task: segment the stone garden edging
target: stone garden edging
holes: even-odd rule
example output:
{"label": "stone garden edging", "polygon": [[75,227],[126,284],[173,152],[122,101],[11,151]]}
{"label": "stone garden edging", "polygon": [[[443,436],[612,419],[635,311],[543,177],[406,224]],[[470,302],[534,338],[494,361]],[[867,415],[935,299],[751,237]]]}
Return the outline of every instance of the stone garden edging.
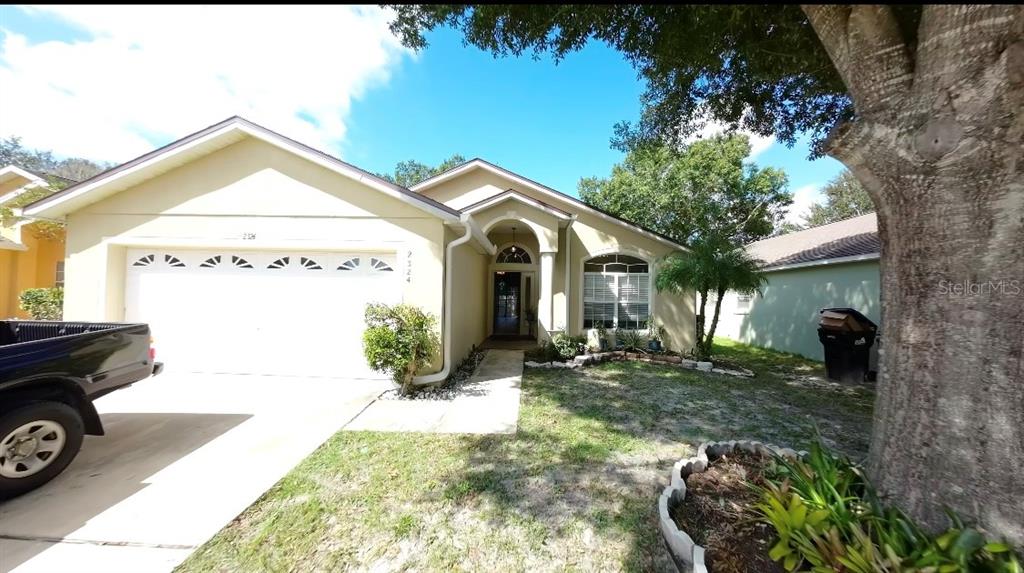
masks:
{"label": "stone garden edging", "polygon": [[696,361],[674,355],[637,353],[621,351],[610,351],[606,352],[580,355],[569,361],[536,362],[530,361],[525,362],[525,367],[538,368],[577,368],[611,360],[620,361],[626,360],[673,365],[681,368],[748,378],[754,377],[755,373],[746,369],[737,370],[724,368],[716,368],[712,362]]}
{"label": "stone garden edging", "polygon": [[670,485],[664,489],[658,501],[659,530],[667,548],[679,573],[708,573],[704,558],[704,548],[694,542],[688,533],[679,529],[670,514],[670,510],[682,503],[686,495],[686,477],[694,473],[703,473],[707,468],[709,463],[728,453],[739,451],[758,454],[762,456],[777,455],[791,459],[806,457],[806,452],[764,444],[757,441],[704,442],[700,445],[695,456],[681,459],[674,464],[670,478]]}

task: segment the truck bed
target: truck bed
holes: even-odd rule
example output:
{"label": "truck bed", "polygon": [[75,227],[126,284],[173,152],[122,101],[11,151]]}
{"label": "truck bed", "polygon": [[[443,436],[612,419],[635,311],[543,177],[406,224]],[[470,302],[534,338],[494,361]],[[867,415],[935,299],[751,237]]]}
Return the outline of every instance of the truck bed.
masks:
{"label": "truck bed", "polygon": [[66,336],[109,330],[117,328],[143,326],[134,324],[114,323],[68,322],[34,321],[0,321],[0,347]]}

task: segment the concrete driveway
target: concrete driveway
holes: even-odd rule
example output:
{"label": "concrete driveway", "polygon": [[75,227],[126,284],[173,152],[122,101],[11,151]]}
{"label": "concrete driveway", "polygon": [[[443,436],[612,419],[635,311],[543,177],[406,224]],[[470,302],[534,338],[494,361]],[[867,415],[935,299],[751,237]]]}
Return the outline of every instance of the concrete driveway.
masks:
{"label": "concrete driveway", "polygon": [[62,475],[36,491],[0,504],[0,572],[104,571],[146,572],[170,570],[244,510],[292,468],[371,403],[390,383],[385,381],[166,373],[96,401],[108,435],[86,438],[80,455]]}

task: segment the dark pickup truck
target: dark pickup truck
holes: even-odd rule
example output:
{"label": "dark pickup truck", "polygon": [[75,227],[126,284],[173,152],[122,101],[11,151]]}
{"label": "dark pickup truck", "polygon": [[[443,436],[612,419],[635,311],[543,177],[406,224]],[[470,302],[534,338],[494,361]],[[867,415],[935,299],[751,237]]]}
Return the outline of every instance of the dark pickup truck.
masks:
{"label": "dark pickup truck", "polygon": [[56,476],[68,466],[80,449],[84,434],[103,435],[102,423],[92,401],[99,397],[159,373],[163,365],[155,362],[148,324],[29,321],[0,321],[0,500],[15,496],[42,485]]}

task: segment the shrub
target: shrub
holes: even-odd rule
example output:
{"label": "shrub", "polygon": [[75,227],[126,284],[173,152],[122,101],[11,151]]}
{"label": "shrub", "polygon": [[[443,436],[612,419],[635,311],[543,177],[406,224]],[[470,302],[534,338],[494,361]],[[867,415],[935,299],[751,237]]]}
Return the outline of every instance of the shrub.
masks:
{"label": "shrub", "polygon": [[35,320],[61,320],[63,304],[63,289],[58,287],[50,288],[35,288],[27,289],[20,294],[19,298],[20,308],[25,311]]}
{"label": "shrub", "polygon": [[583,336],[569,336],[563,333],[559,333],[552,338],[551,343],[560,357],[567,360],[582,354],[586,351],[586,338]]}
{"label": "shrub", "polygon": [[618,329],[615,332],[616,345],[621,347],[623,350],[631,352],[646,352],[646,339],[639,331]]}
{"label": "shrub", "polygon": [[437,352],[439,345],[437,334],[435,330],[436,318],[414,306],[404,304],[392,306],[381,304],[371,304],[366,307],[365,318],[367,328],[363,335],[364,353],[370,367],[376,371],[390,375],[400,389],[400,393],[404,395],[410,393],[416,372],[422,368],[428,366]]}
{"label": "shrub", "polygon": [[965,526],[957,516],[951,513],[951,527],[939,536],[930,536],[900,510],[884,507],[859,467],[844,458],[831,454],[820,444],[815,444],[806,460],[789,461],[779,458],[775,472],[761,490],[762,502],[755,507],[764,522],[775,528],[780,540],[769,551],[770,558],[781,562],[787,570],[842,571],[853,573],[928,571],[947,573],[978,571],[1020,573],[1019,561],[1007,545],[987,541],[979,531]]}

